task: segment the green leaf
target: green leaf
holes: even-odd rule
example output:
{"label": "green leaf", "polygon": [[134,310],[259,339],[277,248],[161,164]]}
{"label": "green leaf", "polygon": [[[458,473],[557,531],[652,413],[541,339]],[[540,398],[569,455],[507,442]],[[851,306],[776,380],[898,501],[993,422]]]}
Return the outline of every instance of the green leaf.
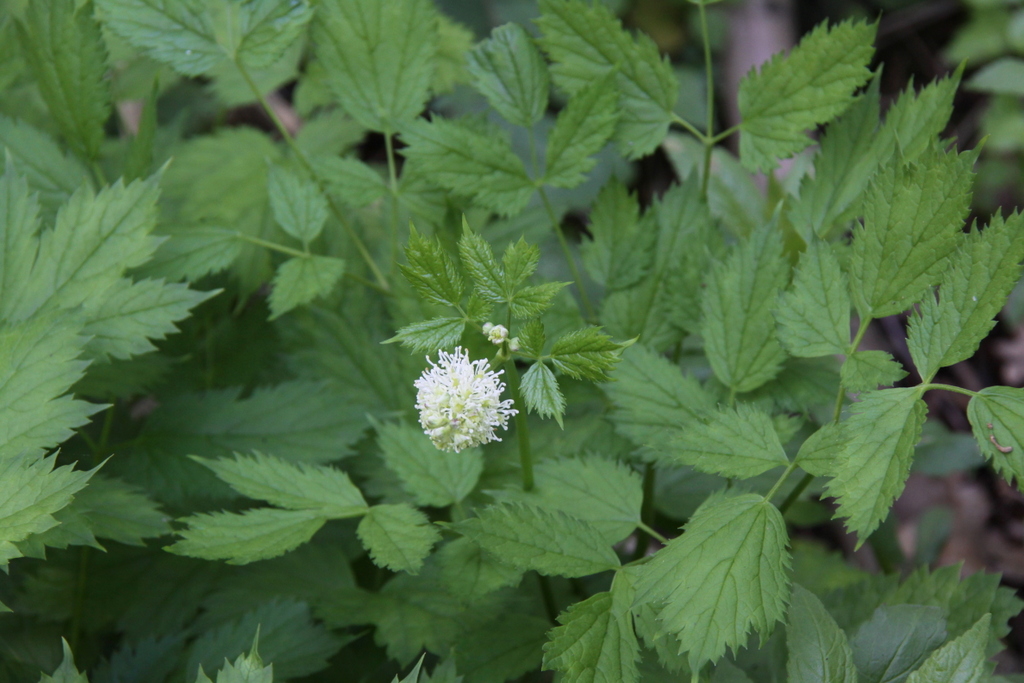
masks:
{"label": "green leaf", "polygon": [[419,120],[411,122],[402,128],[402,137],[408,146],[403,151],[403,155],[416,163],[432,182],[457,194],[472,199],[474,203],[505,216],[516,214],[526,206],[535,189],[534,183],[527,174],[522,161],[513,151],[508,139],[505,135],[488,136],[459,122],[436,117],[431,121]]}
{"label": "green leaf", "polygon": [[909,472],[915,445],[920,437],[927,410],[918,387],[877,390],[863,394],[861,401],[853,405],[851,417],[843,423],[843,434],[846,441],[835,478],[828,483],[829,494],[837,498],[839,507],[838,515],[847,519],[846,528],[858,534],[858,548],[886,517],[895,498],[902,492]]}
{"label": "green leaf", "polygon": [[15,303],[9,317],[26,317],[46,306],[47,310],[75,308],[103,295],[116,284],[125,270],[145,263],[155,252],[159,239],[151,234],[156,221],[157,181],[153,178],[145,181],[135,181],[126,186],[120,181],[94,195],[87,187],[79,189],[59,211],[53,229],[42,233],[39,240],[39,251],[21,301]]}
{"label": "green leaf", "polygon": [[295,462],[323,463],[339,459],[350,452],[347,447],[363,435],[366,424],[366,408],[361,404],[348,406],[344,396],[322,382],[296,380],[274,385],[259,386],[243,399],[239,397],[241,390],[236,388],[196,393],[171,393],[161,396],[161,406],[150,415],[138,439],[138,448],[164,459],[182,458],[184,454],[192,453],[205,457],[230,457],[234,452],[267,451],[279,458]]}
{"label": "green leaf", "polygon": [[504,285],[506,292],[513,292],[518,288],[536,271],[540,256],[540,248],[527,242],[521,236],[518,241],[510,244],[503,254],[502,259],[502,271],[504,275]]}
{"label": "green leaf", "polygon": [[518,290],[510,297],[508,304],[513,317],[519,319],[536,317],[551,307],[553,298],[565,287],[567,283],[557,282],[552,282],[523,288]]}
{"label": "green leaf", "polygon": [[960,239],[963,222],[968,212],[976,151],[944,153],[932,147],[914,163],[906,165],[897,157],[877,174],[868,192],[863,226],[855,227],[850,272],[851,289],[854,302],[862,317],[881,317],[901,312],[920,299],[928,287],[937,283]]}
{"label": "green leaf", "polygon": [[609,397],[616,409],[611,416],[618,430],[637,444],[650,447],[657,451],[670,452],[672,443],[680,428],[698,419],[704,411],[714,409],[714,401],[694,378],[683,374],[679,367],[658,354],[644,347],[634,345],[623,352],[621,361],[612,374],[613,381],[601,387]]}
{"label": "green leaf", "polygon": [[113,540],[128,545],[145,546],[144,539],[162,536],[171,533],[167,515],[140,490],[120,480],[100,475],[90,478],[88,486],[76,493],[72,503],[55,514],[61,525],[53,530],[58,532],[66,526],[78,526],[94,537]]}
{"label": "green leaf", "polygon": [[227,60],[240,62],[248,68],[258,69],[267,67],[277,60],[298,37],[312,16],[310,5],[303,0],[294,3],[277,0],[259,0],[243,3],[230,0],[209,4],[194,0],[96,0],[105,24],[137,48],[186,76],[199,76],[209,72]]}
{"label": "green leaf", "polygon": [[586,576],[619,566],[619,559],[597,529],[589,523],[559,511],[551,511],[523,504],[513,503],[487,507],[479,512],[478,516],[459,523],[455,528],[504,562],[523,571],[534,570],[542,574],[572,577]]}
{"label": "green leaf", "polygon": [[346,473],[328,466],[294,463],[255,451],[251,457],[236,453],[234,458],[207,459],[194,458],[199,462],[210,469],[223,481],[240,493],[250,498],[266,501],[274,505],[293,510],[315,511],[328,518],[341,518],[358,516],[366,512],[367,504],[359,490],[351,481]]}
{"label": "green leaf", "polygon": [[[234,666],[226,665],[218,675],[218,683],[226,683],[223,676],[230,676],[228,683],[270,683],[272,674],[280,681],[303,678],[327,668],[329,660],[340,650],[341,642],[321,624],[315,623],[306,603],[291,599],[261,597],[254,607],[248,609],[238,617],[221,623],[199,636],[190,646],[185,670],[191,672],[201,667],[212,668],[234,657]],[[264,659],[274,665],[264,667]],[[241,574],[248,570],[235,571]],[[252,566],[249,571],[258,569]]]}
{"label": "green leaf", "polygon": [[791,156],[811,143],[805,131],[838,116],[852,103],[854,91],[870,78],[868,67],[874,52],[872,46],[878,24],[847,21],[830,28],[824,22],[807,34],[788,56],[777,55],[761,67],[759,72],[752,71],[741,81],[739,89],[739,106],[741,118],[740,156],[745,166],[753,170],[766,170],[775,166],[778,159]]}
{"label": "green leaf", "polygon": [[361,160],[354,158],[330,157],[314,157],[313,165],[319,177],[322,178],[328,192],[340,198],[344,204],[357,208],[369,205],[376,201],[388,191],[387,186],[379,173]]}
{"label": "green leaf", "polygon": [[551,351],[551,361],[557,369],[577,379],[585,379],[596,382],[606,381],[610,379],[607,373],[613,369],[620,359],[622,350],[629,345],[615,342],[607,335],[603,334],[599,327],[587,327],[566,334],[555,341]]}
{"label": "green leaf", "polygon": [[952,365],[973,356],[981,341],[995,325],[995,318],[1021,275],[1021,261],[1024,257],[1024,241],[1021,237],[1024,226],[1024,217],[1016,213],[1005,221],[998,214],[982,232],[972,231],[952,260],[947,271],[943,274],[937,303],[933,294],[926,294],[921,306],[911,317],[907,343],[922,380],[928,383],[940,367]]}
{"label": "green leaf", "polygon": [[563,425],[562,417],[565,411],[566,402],[553,373],[543,362],[538,361],[531,366],[523,376],[521,386],[522,395],[529,410],[538,414],[542,417],[555,419],[561,428]]}
{"label": "green leaf", "polygon": [[770,311],[776,302],[779,290],[785,285],[789,274],[789,265],[782,252],[782,242],[777,228],[772,224],[768,224],[734,249],[725,262],[717,262],[712,268],[702,302],[703,322],[701,328],[707,356],[715,375],[734,392],[741,393],[755,389],[776,376],[780,370],[786,355],[776,337],[775,320]]}
{"label": "green leaf", "polygon": [[544,183],[555,187],[570,188],[580,185],[596,164],[596,160],[591,157],[602,149],[612,135],[619,117],[617,105],[618,95],[613,77],[607,76],[587,85],[577,91],[557,117],[554,128],[549,136],[545,155],[546,165]]}
{"label": "green leaf", "polygon": [[395,336],[388,339],[383,343],[401,342],[403,346],[409,347],[416,351],[433,353],[440,349],[446,349],[456,346],[460,341],[464,331],[466,322],[464,318],[437,318],[411,324],[400,329]]}
{"label": "green leaf", "polygon": [[908,375],[901,364],[892,357],[888,352],[877,350],[861,350],[848,355],[841,369],[842,385],[846,391],[859,392],[877,389],[881,386],[891,386]]}
{"label": "green leaf", "polygon": [[24,322],[9,326],[0,326],[0,442],[0,458],[36,449],[53,447],[69,438],[73,429],[86,423],[89,416],[103,407],[76,400],[66,393],[83,375],[87,363],[78,360],[84,342],[79,328],[64,317],[36,316]]}
{"label": "green leaf", "polygon": [[5,165],[5,173],[0,179],[0,317],[11,312],[23,298],[22,294],[29,281],[32,264],[36,256],[37,244],[36,235],[39,225],[39,204],[35,195],[30,195],[27,181],[16,173],[12,160],[8,155]]}
{"label": "green leaf", "polygon": [[87,675],[78,671],[75,665],[74,656],[66,640],[61,639],[63,654],[62,662],[55,671],[50,675],[42,674],[40,678],[40,683],[90,683]]}
{"label": "green leaf", "polygon": [[397,475],[406,491],[412,495],[418,505],[442,508],[459,503],[469,495],[476,486],[483,468],[483,456],[479,448],[464,449],[458,453],[438,450],[419,428],[397,423],[389,423],[376,427],[383,458],[389,469]]}
{"label": "green leaf", "polygon": [[830,247],[826,243],[812,241],[802,256],[794,274],[791,286],[780,298],[775,312],[779,338],[791,355],[802,357],[813,357],[845,353],[850,343],[850,299],[847,279]]}
{"label": "green leaf", "polygon": [[620,116],[615,134],[621,152],[633,160],[650,153],[662,142],[673,119],[673,111],[680,88],[669,62],[660,55],[657,45],[645,34],[630,36],[604,4],[588,4],[578,0],[540,0],[541,16],[536,22],[541,31],[540,45],[555,63],[551,70],[556,86],[574,96],[586,86],[613,73],[619,94]]}
{"label": "green leaf", "polygon": [[392,683],[419,683],[420,672],[425,655],[422,655],[415,666],[400,682],[397,675],[393,679]]}
{"label": "green leaf", "polygon": [[357,528],[357,534],[375,564],[396,571],[403,571],[413,574],[418,573],[426,557],[435,543],[440,540],[440,534],[430,523],[426,515],[409,505],[403,503],[392,505],[376,505],[371,507]]}
{"label": "green leaf", "polygon": [[834,476],[841,461],[840,457],[845,445],[843,430],[843,423],[834,423],[830,422],[820,428],[805,440],[801,446],[795,459],[796,463],[805,471],[816,476]]}
{"label": "green leaf", "polygon": [[608,545],[619,542],[635,530],[640,522],[640,513],[643,496],[641,476],[627,465],[599,455],[590,455],[585,457],[548,459],[535,466],[535,488],[528,492],[515,489],[508,489],[492,492],[492,496],[499,501],[521,502],[548,510],[558,510],[589,523],[600,532]]}
{"label": "green leaf", "polygon": [[339,102],[352,118],[371,130],[392,133],[421,113],[425,105],[435,68],[438,36],[437,13],[429,0],[327,0],[319,4],[313,34],[317,57],[326,69],[330,86]]}
{"label": "green leaf", "polygon": [[331,293],[337,285],[345,271],[345,261],[339,258],[312,255],[314,256],[296,257],[288,260],[279,267],[273,281],[273,287],[269,300],[271,312],[270,319],[274,319],[295,308]]}
{"label": "green leaf", "polygon": [[862,683],[902,683],[946,637],[945,621],[939,608],[930,606],[899,604],[878,608],[867,622],[861,625],[851,640],[854,661],[859,673],[858,680]]}
{"label": "green leaf", "polygon": [[500,610],[497,617],[477,628],[469,629],[459,640],[455,653],[457,666],[465,675],[465,681],[493,681],[520,680],[524,675],[537,670],[542,660],[542,650],[551,621],[531,613],[515,612]]}
{"label": "green leaf", "polygon": [[743,494],[731,496],[714,495],[702,504],[687,524],[682,535],[672,540],[638,571],[636,606],[649,602],[661,605],[660,619],[662,628],[678,637],[680,652],[687,650],[691,670],[698,670],[707,662],[716,660],[723,655],[727,646],[735,650],[746,644],[748,631],[753,627],[764,640],[774,624],[784,617],[790,586],[788,576],[790,561],[785,523],[778,509],[757,494]]}
{"label": "green leaf", "polygon": [[788,652],[787,669],[789,683],[857,683],[857,670],[854,664],[853,654],[845,634],[815,595],[799,585],[794,585],[789,610],[789,616],[786,634]]}
{"label": "green leaf", "polygon": [[230,564],[240,565],[279,556],[308,541],[323,525],[327,518],[322,512],[315,510],[282,510],[271,508],[255,508],[240,514],[221,512],[209,514],[198,514],[178,520],[188,524],[188,528],[178,532],[183,538],[165,549],[175,554],[210,560],[225,560]]}
{"label": "green leaf", "polygon": [[968,416],[975,436],[984,455],[1008,482],[1015,478],[1024,482],[1024,389],[997,386],[985,388],[970,400],[968,407]]}
{"label": "green leaf", "polygon": [[998,95],[1020,96],[1024,94],[1024,65],[1024,60],[1016,57],[1007,56],[990,63],[973,75],[966,85],[971,90]]}
{"label": "green leaf", "polygon": [[220,291],[202,292],[190,289],[184,284],[169,284],[161,280],[144,279],[137,282],[122,278],[106,292],[101,300],[87,304],[85,311],[88,321],[82,332],[90,337],[85,347],[86,355],[95,358],[111,357],[123,359],[157,350],[150,340],[161,340],[178,331],[175,323],[187,318],[194,308]]}
{"label": "green leaf", "polygon": [[856,98],[843,116],[828,126],[820,142],[820,150],[814,159],[814,174],[805,176],[800,186],[799,195],[791,205],[789,216],[790,222],[807,243],[811,244],[814,236],[826,238],[836,226],[852,218],[857,205],[875,172],[891,155],[892,149],[878,144],[879,110],[880,106],[879,77],[875,76],[864,94]]}
{"label": "green leaf", "polygon": [[547,66],[543,57],[524,28],[518,24],[510,23],[494,29],[488,39],[483,41],[468,53],[468,70],[473,79],[473,85],[506,120],[515,125],[529,129],[540,120],[544,114],[548,104],[549,80]]}
{"label": "green leaf", "polygon": [[933,652],[923,664],[906,679],[907,683],[981,683],[989,673],[989,666],[986,655],[986,644],[992,615],[985,615],[967,632]]}
{"label": "green leaf", "polygon": [[54,527],[59,523],[53,515],[69,504],[75,494],[85,487],[95,470],[87,472],[73,470],[70,465],[54,468],[56,455],[41,458],[34,452],[27,451],[0,460],[0,480],[3,492],[0,496],[0,567],[6,567],[9,560],[22,554],[15,544]]}
{"label": "green leaf", "polygon": [[439,579],[451,593],[461,596],[468,602],[474,602],[479,598],[501,588],[518,584],[522,576],[522,572],[506,565],[468,538],[463,537],[454,540],[441,547],[434,556],[437,562]]}
{"label": "green leaf", "polygon": [[525,353],[534,356],[541,356],[546,342],[546,337],[544,325],[538,318],[527,322],[520,328],[518,336],[520,340],[521,350]]}
{"label": "green leaf", "polygon": [[478,295],[482,298],[492,303],[502,303],[507,301],[508,293],[505,285],[506,279],[504,271],[495,258],[490,244],[478,234],[470,230],[463,217],[463,234],[458,244],[459,252],[462,263],[474,284]]}
{"label": "green leaf", "polygon": [[51,2],[28,4],[23,23],[19,23],[22,51],[31,69],[38,88],[57,127],[73,149],[85,159],[94,160],[98,158],[100,145],[104,137],[104,126],[110,115],[111,107],[105,50],[99,26],[92,16],[91,5],[79,5],[73,0],[55,0]]}
{"label": "green leaf", "polygon": [[236,232],[214,227],[179,227],[171,228],[166,240],[158,248],[152,259],[142,267],[145,274],[154,277],[163,277],[173,280],[185,279],[195,281],[208,274],[221,271],[231,266],[242,253],[243,243]]}
{"label": "green leaf", "polygon": [[268,176],[268,195],[271,208],[278,223],[285,232],[307,245],[320,234],[328,215],[328,204],[315,182],[303,178],[293,171],[281,166],[272,166]]}
{"label": "green leaf", "polygon": [[914,160],[924,152],[945,129],[952,112],[954,98],[958,90],[963,70],[962,64],[950,76],[934,81],[915,93],[912,84],[887,111],[885,121],[876,138],[875,145],[888,157],[899,148],[905,160]]}
{"label": "green leaf", "polygon": [[430,302],[455,307],[461,303],[464,290],[464,282],[453,260],[438,241],[421,236],[414,226],[410,225],[410,235],[405,251],[408,264],[399,266],[404,276],[419,294]]}
{"label": "green leaf", "polygon": [[39,193],[39,200],[50,217],[83,183],[88,183],[88,172],[79,160],[72,156],[66,156],[59,146],[49,136],[26,123],[0,115],[0,143],[12,157],[16,169],[25,176],[32,190]]}
{"label": "green leaf", "polygon": [[160,93],[158,83],[154,82],[153,87],[143,104],[139,118],[138,127],[133,136],[124,163],[123,176],[128,181],[144,178],[150,175],[153,169],[155,139],[157,132],[157,101]]}
{"label": "green leaf", "polygon": [[789,462],[769,414],[748,404],[740,404],[733,408],[722,408],[708,415],[704,421],[692,423],[680,430],[672,453],[675,459],[698,470],[727,477],[749,478],[780,466],[787,466]]}
{"label": "green leaf", "polygon": [[601,191],[592,207],[590,231],[594,240],[584,243],[581,249],[584,265],[591,276],[610,291],[627,288],[641,280],[653,265],[658,234],[652,220],[640,220],[638,201],[621,182],[614,178]]}
{"label": "green leaf", "polygon": [[640,655],[639,644],[634,633],[630,608],[634,593],[625,573],[618,572],[610,591],[598,593],[583,601],[576,603],[558,617],[560,625],[551,631],[549,640],[544,647],[543,669],[561,671],[565,683],[591,683],[597,681],[624,683],[635,683],[641,679],[636,665]]}

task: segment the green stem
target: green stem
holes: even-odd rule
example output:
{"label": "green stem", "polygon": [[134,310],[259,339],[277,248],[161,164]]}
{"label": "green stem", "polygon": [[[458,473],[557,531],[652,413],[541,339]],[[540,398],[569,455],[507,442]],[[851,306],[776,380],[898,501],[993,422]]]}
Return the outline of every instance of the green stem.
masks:
{"label": "green stem", "polygon": [[711,138],[711,143],[716,144],[727,138],[740,130],[740,126],[736,125],[729,128],[717,134]]}
{"label": "green stem", "polygon": [[705,5],[702,1],[698,6],[704,48],[707,108],[706,113],[706,131],[704,141],[704,163],[702,181],[702,195],[706,201],[707,196],[711,165],[712,151],[714,144],[713,136],[714,122],[714,87],[711,51]]}
{"label": "green stem", "polygon": [[396,264],[398,260],[398,184],[396,166],[393,145],[393,135],[389,132],[385,132],[385,143],[389,177],[389,185],[392,201],[390,240],[391,244],[391,263]]}
{"label": "green stem", "polygon": [[792,506],[813,480],[814,476],[810,474],[805,474],[803,478],[798,483],[779,507],[780,512],[783,514]]}
{"label": "green stem", "polygon": [[554,625],[558,624],[557,620],[558,612],[557,605],[555,601],[553,592],[548,577],[544,575],[537,574],[540,589],[546,613],[550,622]]}
{"label": "green stem", "polygon": [[107,185],[108,183],[106,176],[101,166],[98,161],[94,159],[91,162],[90,166],[95,178],[101,187]]}
{"label": "green stem", "polygon": [[681,126],[697,138],[702,144],[707,138],[707,136],[692,124],[673,112],[672,117],[673,122]]}
{"label": "green stem", "polygon": [[512,398],[518,412],[515,417],[516,433],[519,448],[522,472],[523,491],[531,491],[534,487],[533,465],[526,411],[526,407],[522,400],[520,388],[520,377],[513,358],[509,358],[504,365],[507,372],[508,384]]}
{"label": "green stem", "polygon": [[74,600],[71,628],[70,647],[73,652],[78,652],[82,631],[82,622],[84,611],[84,605],[90,556],[90,547],[82,546],[79,550],[79,561],[73,600]]}
{"label": "green stem", "polygon": [[638,523],[638,527],[645,532],[650,536],[654,538],[664,545],[667,545],[669,541],[666,537],[659,533],[651,527],[641,521]]}
{"label": "green stem", "polygon": [[797,464],[795,462],[791,462],[780,476],[779,478],[770,491],[764,497],[765,501],[771,502],[771,500],[792,472],[797,468]]}
{"label": "green stem", "polygon": [[[858,330],[855,336],[847,350],[847,355],[851,355],[856,351],[873,319],[867,316],[860,321]],[[840,384],[836,399],[833,416],[833,422],[838,423],[840,418],[843,404],[845,397],[845,391],[841,382]]]}
{"label": "green stem", "polygon": [[350,222],[325,187],[324,183],[313,167],[305,153],[297,144],[291,134],[270,105],[248,71],[240,61],[236,60],[235,64],[243,78],[295,157],[317,184],[327,200],[329,207],[337,220],[344,228],[381,289],[390,290],[387,280]]}
{"label": "green stem", "polygon": [[928,383],[922,385],[919,387],[920,391],[935,390],[943,390],[963,394],[968,396],[975,397],[979,395],[979,393],[968,389],[952,385],[937,383]]}
{"label": "green stem", "polygon": [[[642,490],[643,494],[640,517],[643,524],[647,527],[653,521],[654,513],[654,494],[656,478],[656,470],[651,463],[645,463],[642,484]],[[649,542],[652,536],[641,527],[636,536],[636,547],[633,554],[632,559],[636,560],[644,556],[649,546]]]}
{"label": "green stem", "polygon": [[240,239],[249,243],[259,246],[290,256],[300,258],[309,258],[311,255],[307,252],[300,251],[295,249],[237,231],[236,230],[235,236]]}
{"label": "green stem", "polygon": [[597,320],[595,312],[584,287],[582,278],[563,232],[558,218],[544,188],[538,187],[539,193],[559,242],[577,287],[586,318],[592,322]]}

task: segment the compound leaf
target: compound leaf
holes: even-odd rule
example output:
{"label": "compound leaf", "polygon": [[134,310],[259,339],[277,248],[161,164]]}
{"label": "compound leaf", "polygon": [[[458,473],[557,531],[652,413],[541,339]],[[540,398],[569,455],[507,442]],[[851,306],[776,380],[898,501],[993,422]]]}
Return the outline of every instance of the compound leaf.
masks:
{"label": "compound leaf", "polygon": [[848,21],[830,28],[824,23],[805,36],[788,56],[776,55],[757,72],[752,70],[739,84],[739,106],[741,118],[740,156],[745,166],[753,170],[766,170],[774,166],[778,159],[791,156],[808,145],[810,140],[805,131],[831,119],[843,112],[853,100],[853,92],[870,78],[868,66],[874,52],[872,45],[878,24]]}
{"label": "compound leaf", "polygon": [[480,43],[468,53],[468,69],[475,87],[506,120],[515,125],[529,128],[539,121],[547,108],[549,87],[549,77],[547,67],[543,57],[524,28],[518,24],[510,23],[494,29],[488,39]]}
{"label": "compound leaf", "polygon": [[37,453],[27,451],[0,460],[0,557],[0,567],[6,567],[9,560],[23,554],[15,544],[55,527],[59,522],[53,515],[70,503],[74,495],[86,486],[94,471],[74,471],[70,465],[54,468],[56,455],[40,458]]}
{"label": "compound leaf", "polygon": [[583,183],[587,174],[597,163],[591,157],[602,149],[612,135],[619,116],[617,105],[618,96],[613,78],[607,76],[579,89],[559,114],[548,140],[546,151],[546,167],[544,182],[555,187],[571,188]]}
{"label": "compound leaf", "polygon": [[523,571],[534,570],[542,574],[570,577],[586,576],[619,566],[619,559],[602,535],[592,524],[559,511],[553,511],[518,503],[510,503],[487,507],[475,517],[459,523],[455,528],[504,562]]}
{"label": "compound leaf", "polygon": [[619,94],[620,116],[615,134],[620,150],[632,160],[652,152],[664,139],[672,120],[679,87],[669,62],[661,57],[656,44],[646,35],[630,36],[604,4],[586,4],[580,0],[541,0],[538,24],[541,31],[540,45],[554,61],[551,71],[556,85],[573,96],[586,86],[613,73]]}
{"label": "compound leaf", "polygon": [[895,388],[868,392],[862,395],[862,400],[852,406],[852,416],[842,424],[845,444],[836,476],[828,484],[829,494],[838,498],[839,516],[847,518],[846,525],[849,530],[858,533],[858,548],[887,516],[890,506],[903,489],[909,472],[915,445],[920,437],[927,410],[919,388]]}
{"label": "compound leaf", "polygon": [[464,290],[464,283],[453,260],[437,240],[424,237],[411,225],[410,234],[405,251],[408,264],[399,266],[404,276],[420,295],[431,302],[454,307],[461,302]]}
{"label": "compound leaf", "polygon": [[630,607],[634,592],[625,574],[621,572],[616,575],[611,591],[598,593],[583,601],[576,603],[558,617],[559,626],[552,630],[544,649],[543,669],[562,671],[562,679],[568,683],[635,683],[641,679],[636,665],[640,655],[639,644],[634,632]]}
{"label": "compound leaf", "polygon": [[703,321],[701,329],[709,362],[719,380],[733,391],[740,393],[755,389],[776,376],[786,356],[776,336],[776,323],[771,311],[776,302],[779,290],[785,285],[789,274],[789,264],[782,254],[782,241],[775,225],[769,224],[735,248],[725,261],[715,263],[710,273],[702,302]]}
{"label": "compound leaf", "polygon": [[923,664],[906,679],[907,683],[981,683],[990,672],[986,654],[986,646],[991,620],[991,615],[986,614],[964,634],[934,651]]}
{"label": "compound leaf", "polygon": [[404,155],[418,165],[421,171],[429,175],[434,183],[460,195],[472,198],[475,203],[503,215],[514,215],[526,206],[535,188],[533,181],[528,176],[522,161],[513,151],[509,140],[503,136],[487,136],[459,122],[435,117],[432,121],[416,120],[403,127],[402,137],[408,145],[403,151]]}
{"label": "compound leaf", "polygon": [[453,347],[458,344],[463,334],[466,322],[464,318],[450,318],[442,317],[411,324],[399,329],[394,337],[388,339],[385,343],[401,342],[403,346],[407,346],[418,352],[435,352],[439,349],[445,349]]}
{"label": "compound leaf", "polygon": [[812,241],[802,256],[794,274],[791,286],[780,298],[775,312],[779,338],[791,355],[802,357],[813,357],[845,353],[850,342],[850,299],[847,279],[830,247],[826,243]]}
{"label": "compound leaf", "polygon": [[396,571],[403,571],[413,574],[418,573],[431,549],[440,538],[440,534],[424,514],[410,505],[402,503],[391,505],[376,505],[371,507],[357,528],[357,534],[375,564]]}
{"label": "compound leaf", "polygon": [[785,522],[777,508],[757,494],[713,495],[694,513],[681,536],[672,540],[638,571],[636,605],[651,603],[660,606],[660,626],[677,637],[680,652],[687,651],[691,670],[699,670],[706,662],[718,660],[729,646],[734,650],[746,644],[751,627],[765,639],[775,622],[784,618],[790,587],[788,575],[790,560]]}
{"label": "compound leaf", "polygon": [[985,457],[989,459],[997,471],[1008,481],[1024,481],[1024,389],[996,386],[985,388],[972,398],[968,406],[968,415],[975,436]]}
{"label": "compound leaf", "polygon": [[900,363],[887,352],[879,350],[859,350],[849,355],[844,362],[841,371],[842,385],[846,391],[859,392],[876,389],[880,386],[891,386],[908,374]]}
{"label": "compound leaf", "polygon": [[254,450],[252,457],[236,453],[234,458],[195,459],[210,469],[222,480],[243,495],[291,510],[315,511],[328,518],[340,518],[357,516],[365,513],[368,504],[345,472],[327,466],[289,462]]}
{"label": "compound leaf", "polygon": [[278,223],[285,232],[306,244],[313,240],[320,234],[328,215],[328,204],[315,182],[303,178],[293,171],[282,166],[273,166],[268,175],[268,195],[271,208]]}
{"label": "compound leaf", "polygon": [[27,59],[47,108],[61,133],[73,149],[85,159],[94,160],[98,157],[100,145],[104,137],[104,127],[111,110],[106,54],[99,25],[93,18],[90,5],[80,5],[73,0],[54,0],[50,2],[28,4],[23,23],[19,25],[23,56]]}
{"label": "compound leaf", "polygon": [[345,261],[340,258],[312,255],[311,256],[291,258],[279,266],[272,283],[273,287],[269,300],[272,320],[297,307],[310,302],[317,298],[328,295],[337,285],[345,271]]}
{"label": "compound leaf", "polygon": [[857,670],[854,663],[853,654],[846,636],[815,595],[800,585],[793,585],[786,635],[788,653],[787,670],[789,683],[857,683]]}
{"label": "compound leaf", "polygon": [[585,379],[596,382],[606,381],[610,378],[607,374],[620,359],[622,350],[629,345],[615,342],[597,327],[587,327],[564,335],[554,342],[551,352],[552,362],[557,369],[577,379]]}
{"label": "compound leaf", "polygon": [[855,227],[850,271],[851,289],[854,302],[862,317],[881,317],[901,312],[920,299],[928,287],[937,283],[961,237],[961,227],[968,212],[976,151],[945,153],[933,147],[914,163],[906,164],[897,156],[876,175],[867,194],[863,225]]}
{"label": "compound leaf", "polygon": [[390,423],[377,426],[378,440],[384,462],[399,478],[404,489],[413,496],[420,506],[445,507],[459,503],[472,492],[478,481],[483,468],[483,456],[479,448],[464,449],[458,452],[440,451],[429,440],[419,428],[397,423]]}
{"label": "compound leaf", "polygon": [[543,417],[554,418],[561,428],[563,426],[562,417],[565,410],[566,402],[553,373],[543,362],[538,361],[529,368],[522,378],[521,391],[527,408]]}
{"label": "compound leaf", "polygon": [[327,519],[321,512],[314,510],[283,510],[271,508],[256,508],[240,514],[225,512],[195,515],[179,520],[188,524],[188,528],[180,531],[181,539],[166,549],[172,553],[210,560],[225,560],[230,564],[244,564],[279,556],[308,541]]}
{"label": "compound leaf", "polygon": [[372,130],[392,133],[421,113],[426,102],[435,69],[438,35],[437,12],[428,0],[326,0],[318,5],[313,34],[317,57],[326,69],[328,83],[344,109],[359,123]]}
{"label": "compound leaf", "polygon": [[1024,258],[1024,217],[1016,213],[1005,221],[998,214],[982,232],[972,231],[953,258],[948,270],[943,274],[937,303],[933,294],[927,293],[920,307],[911,317],[907,343],[923,381],[929,382],[940,367],[949,366],[971,357],[995,323],[995,318],[1021,275],[1021,262]]}
{"label": "compound leaf", "polygon": [[726,477],[749,478],[779,466],[785,466],[789,464],[771,417],[767,412],[746,404],[740,404],[733,408],[723,408],[709,414],[701,421],[692,423],[680,429],[672,453],[677,460],[698,470],[716,474]]}

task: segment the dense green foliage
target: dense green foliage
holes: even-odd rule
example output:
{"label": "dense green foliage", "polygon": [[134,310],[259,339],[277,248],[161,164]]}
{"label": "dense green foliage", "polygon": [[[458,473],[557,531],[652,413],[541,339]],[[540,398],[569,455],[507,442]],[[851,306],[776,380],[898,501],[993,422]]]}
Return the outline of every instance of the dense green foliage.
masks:
{"label": "dense green foliage", "polygon": [[[0,5],[0,505],[0,681],[183,682],[378,681],[495,683],[548,669],[566,683],[658,681],[970,683],[995,680],[989,661],[1022,603],[991,574],[962,577],[958,566],[873,575],[790,533],[807,519],[834,517],[880,554],[893,537],[889,511],[906,484],[927,420],[926,391],[966,392],[979,451],[1008,482],[1024,479],[1024,390],[997,386],[974,392],[934,381],[943,369],[973,356],[1022,273],[1024,220],[1017,212],[965,230],[977,155],[941,138],[961,72],[902,95],[881,118],[871,23],[824,24],[741,81],[739,127],[715,133],[713,103],[700,127],[676,112],[681,83],[652,40],[625,30],[603,2],[540,0],[536,22],[499,26],[481,43],[427,0],[58,0]],[[628,190],[629,161],[661,150],[671,159],[679,180],[646,207]],[[910,367],[860,344],[872,320],[909,311]],[[453,89],[479,111],[450,118],[439,112]],[[224,113],[243,105],[271,130],[229,123]],[[566,215],[588,217],[579,245],[567,229]],[[804,160],[784,179],[773,172],[794,154]],[[356,145],[381,140],[379,164]],[[738,133],[739,158],[715,147]],[[517,414],[499,406],[487,391],[505,391]],[[706,36],[707,8],[694,6]],[[295,81],[290,104],[278,91]],[[767,194],[753,179],[769,172]]]}

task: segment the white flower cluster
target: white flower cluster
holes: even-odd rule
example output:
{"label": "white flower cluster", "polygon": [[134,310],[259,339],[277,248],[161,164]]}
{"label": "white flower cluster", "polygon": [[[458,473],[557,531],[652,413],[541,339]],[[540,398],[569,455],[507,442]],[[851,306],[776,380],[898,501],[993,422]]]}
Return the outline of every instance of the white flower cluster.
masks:
{"label": "white flower cluster", "polygon": [[456,452],[492,441],[500,441],[495,432],[496,427],[507,429],[508,418],[517,414],[511,399],[500,401],[500,395],[506,385],[498,380],[503,371],[492,372],[486,359],[470,361],[467,352],[458,346],[452,354],[440,350],[437,365],[427,356],[431,365],[415,383],[418,392],[416,406],[420,413],[420,424],[435,446],[441,450]]}

